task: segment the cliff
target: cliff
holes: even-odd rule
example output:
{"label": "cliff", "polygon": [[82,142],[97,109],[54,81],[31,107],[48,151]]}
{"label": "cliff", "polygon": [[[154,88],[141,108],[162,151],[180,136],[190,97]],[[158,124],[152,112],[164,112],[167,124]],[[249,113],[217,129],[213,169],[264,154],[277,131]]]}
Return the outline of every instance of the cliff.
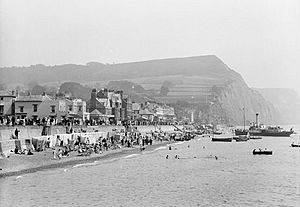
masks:
{"label": "cliff", "polygon": [[279,111],[280,111],[282,119],[282,123],[287,124],[299,124],[300,122],[300,99],[299,95],[296,91],[292,89],[282,88],[255,88],[254,90],[258,91],[267,101],[271,102],[274,107]]}
{"label": "cliff", "polygon": [[259,112],[260,122],[266,124],[274,124],[282,122],[282,118],[279,110],[274,107],[271,102],[269,102],[258,92],[248,87],[244,82],[238,80],[234,81],[222,89],[220,93],[216,98],[216,105],[219,110],[223,110],[223,112],[218,112],[217,114],[225,113],[227,118],[228,123],[234,124],[238,124],[242,125],[243,121],[243,107],[245,110],[245,116],[246,126],[250,123],[255,121],[255,114]]}

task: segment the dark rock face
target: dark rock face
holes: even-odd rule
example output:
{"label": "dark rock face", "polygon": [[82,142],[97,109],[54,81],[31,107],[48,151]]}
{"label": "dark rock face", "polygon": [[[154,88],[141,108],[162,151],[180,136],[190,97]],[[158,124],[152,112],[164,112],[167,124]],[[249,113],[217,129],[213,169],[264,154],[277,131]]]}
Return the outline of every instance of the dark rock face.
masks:
{"label": "dark rock face", "polygon": [[234,81],[229,85],[222,90],[221,95],[217,98],[217,102],[225,112],[229,119],[228,122],[230,123],[243,125],[243,108],[245,108],[245,118],[247,126],[250,123],[255,121],[255,114],[259,112],[261,122],[265,124],[273,124],[282,122],[279,111],[269,102],[264,99],[263,96],[256,91],[251,89],[244,83],[240,81]]}

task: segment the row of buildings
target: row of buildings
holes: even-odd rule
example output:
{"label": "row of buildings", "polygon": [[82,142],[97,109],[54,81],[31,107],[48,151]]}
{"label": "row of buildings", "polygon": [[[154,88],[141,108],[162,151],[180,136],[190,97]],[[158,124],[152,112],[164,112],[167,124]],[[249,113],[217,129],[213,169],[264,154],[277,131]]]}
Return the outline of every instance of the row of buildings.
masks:
{"label": "row of buildings", "polygon": [[80,99],[75,99],[71,100],[63,97],[57,98],[53,98],[45,94],[41,95],[20,95],[13,93],[15,92],[9,93],[1,91],[0,94],[0,121],[3,125],[4,120],[22,120],[22,122],[27,121],[37,123],[41,120],[46,118],[54,122],[54,124],[59,123],[67,119],[73,119],[84,120],[87,115],[86,112],[86,102]]}
{"label": "row of buildings", "polygon": [[124,123],[137,124],[150,124],[154,123],[167,124],[175,122],[175,116],[174,109],[166,105],[155,103],[145,102],[147,103],[136,103],[131,101],[130,96],[124,95],[122,91],[118,91],[106,89],[99,90],[93,89],[91,93],[91,98],[86,102],[80,99],[71,99],[64,97],[51,97],[45,94],[41,95],[19,95],[14,93],[0,92],[0,124],[6,124],[12,119],[24,122],[31,124],[40,123],[41,120],[50,120],[54,124],[60,124],[66,121],[76,122],[78,124],[120,124]]}
{"label": "row of buildings", "polygon": [[175,122],[175,113],[173,108],[164,104],[160,104],[152,102],[140,103],[132,102],[130,96],[124,95],[122,91],[117,91],[105,89],[98,91],[96,89],[92,89],[91,98],[87,103],[90,117],[91,119],[104,121],[115,122],[115,124],[122,122],[139,125],[142,124],[152,124],[156,123],[163,124],[169,124]]}

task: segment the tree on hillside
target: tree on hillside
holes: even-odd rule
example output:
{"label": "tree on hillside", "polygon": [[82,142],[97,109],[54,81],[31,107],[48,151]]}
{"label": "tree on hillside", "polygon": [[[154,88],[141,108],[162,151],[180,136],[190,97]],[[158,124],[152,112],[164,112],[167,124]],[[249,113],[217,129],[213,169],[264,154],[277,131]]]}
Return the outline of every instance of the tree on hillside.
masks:
{"label": "tree on hillside", "polygon": [[35,85],[31,90],[31,94],[34,95],[41,95],[46,92],[46,88],[42,86],[38,85]]}
{"label": "tree on hillside", "polygon": [[169,92],[169,88],[165,86],[162,86],[160,90],[160,95],[163,96],[167,96],[168,92]]}
{"label": "tree on hillside", "polygon": [[161,87],[160,91],[160,95],[163,96],[167,96],[168,92],[169,94],[169,89],[175,85],[171,82],[169,81],[164,81]]}
{"label": "tree on hillside", "polygon": [[138,93],[144,93],[145,91],[145,89],[140,85],[127,81],[120,80],[122,81],[110,81],[107,86],[107,88],[117,90],[121,90],[125,92],[125,93],[129,93],[133,92]]}
{"label": "tree on hillside", "polygon": [[59,91],[59,93],[63,93],[65,94],[69,93],[71,94],[73,98],[78,98],[82,99],[86,101],[90,99],[90,96],[92,89],[86,86],[82,86],[80,83],[72,82],[65,82],[60,86]]}

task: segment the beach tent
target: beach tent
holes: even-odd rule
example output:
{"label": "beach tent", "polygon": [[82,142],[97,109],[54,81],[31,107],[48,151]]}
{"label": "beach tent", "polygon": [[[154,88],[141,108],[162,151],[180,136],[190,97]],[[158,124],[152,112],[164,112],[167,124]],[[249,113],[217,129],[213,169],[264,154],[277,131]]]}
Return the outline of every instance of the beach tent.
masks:
{"label": "beach tent", "polygon": [[17,139],[16,141],[15,139],[15,147],[18,149],[16,150],[22,151],[21,145],[21,141]]}
{"label": "beach tent", "polygon": [[25,139],[25,145],[27,150],[30,150],[28,149],[33,150],[33,147],[31,139]]}
{"label": "beach tent", "polygon": [[6,140],[8,141],[0,142],[0,153],[5,156],[7,157],[11,152],[11,150],[14,150],[15,144],[14,140]]}
{"label": "beach tent", "polygon": [[33,138],[32,139],[32,143],[34,147],[35,150],[38,151],[43,151],[44,147],[44,140]]}

